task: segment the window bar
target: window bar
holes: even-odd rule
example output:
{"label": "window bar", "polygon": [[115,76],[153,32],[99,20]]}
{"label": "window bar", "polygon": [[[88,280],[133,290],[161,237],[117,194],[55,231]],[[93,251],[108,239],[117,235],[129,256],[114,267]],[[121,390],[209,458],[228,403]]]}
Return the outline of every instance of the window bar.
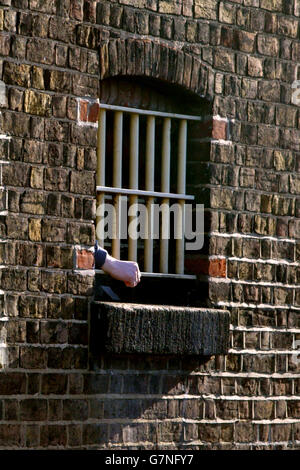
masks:
{"label": "window bar", "polygon": [[125,195],[126,196],[133,195],[158,198],[176,199],[177,200],[181,199],[184,200],[193,200],[196,198],[192,195],[183,194],[164,192],[150,191],[138,190],[123,188],[104,186],[97,186],[97,191],[100,192],[102,191],[107,193],[116,194],[116,193]]}
{"label": "window bar", "polygon": [[[154,175],[155,153],[155,116],[147,116],[146,151],[146,164],[145,187],[146,191],[154,191]],[[147,214],[146,225],[146,237],[144,247],[144,270],[147,272],[153,272],[153,240],[152,236],[153,226],[153,208],[152,206],[154,199],[153,197],[148,197],[146,201]]]}
{"label": "window bar", "polygon": [[[139,159],[139,114],[132,114],[130,118],[130,156],[129,171],[129,188],[138,190],[138,181]],[[128,240],[128,259],[132,261],[137,261],[137,240],[132,238],[129,235]],[[129,198],[129,207],[138,202],[138,195],[131,195]],[[129,218],[129,224],[131,219]]]}
{"label": "window bar", "polygon": [[[186,190],[186,157],[187,135],[187,120],[180,120],[179,126],[178,147],[178,160],[177,183],[177,190],[179,194],[185,194]],[[180,209],[180,216],[177,221],[177,232],[182,235],[180,239],[176,239],[176,269],[175,267],[176,274],[184,274],[184,236],[185,206],[185,201],[181,199],[178,202]]]}
{"label": "window bar", "polygon": [[[170,159],[171,147],[170,143],[171,129],[171,118],[164,118],[163,125],[162,148],[161,182],[161,188],[162,192],[170,192]],[[162,214],[162,218],[160,248],[160,273],[168,273],[169,240],[168,241],[170,225],[169,214],[169,199],[165,197],[162,201],[163,207]]]}
{"label": "window bar", "polygon": [[194,115],[189,115],[173,113],[163,112],[151,110],[147,110],[127,107],[125,107],[113,105],[101,103],[100,106],[105,109],[113,111],[119,111],[123,112],[149,116],[150,115],[163,118],[165,117],[169,118],[180,119],[186,119],[194,121],[202,121],[203,119],[202,117]]}
{"label": "window bar", "polygon": [[[117,110],[114,114],[114,124],[113,147],[113,186],[122,188],[122,152],[123,130],[123,113]],[[114,205],[116,218],[115,218],[113,226],[112,247],[112,256],[120,260],[120,229],[121,207],[121,194],[117,194],[114,198]]]}
{"label": "window bar", "polygon": [[[105,186],[105,165],[106,143],[106,110],[100,108],[98,123],[97,138],[98,145],[97,146],[97,171],[96,176],[97,186]],[[97,207],[104,205],[105,200],[105,196],[103,192],[101,193],[97,193]],[[99,242],[100,246],[104,247],[104,233],[97,233],[97,238]],[[100,222],[101,217],[96,217],[96,230],[98,226],[99,227],[98,223]]]}

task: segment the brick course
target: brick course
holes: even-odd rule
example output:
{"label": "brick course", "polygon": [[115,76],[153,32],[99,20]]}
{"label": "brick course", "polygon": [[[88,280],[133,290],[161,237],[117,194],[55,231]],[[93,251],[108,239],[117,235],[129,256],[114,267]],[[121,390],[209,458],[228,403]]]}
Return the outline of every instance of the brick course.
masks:
{"label": "brick course", "polygon": [[[0,77],[6,86],[6,103],[1,107],[0,128],[0,231],[1,235],[0,352],[0,448],[97,448],[283,449],[299,447],[300,437],[299,363],[293,360],[293,344],[300,336],[299,245],[299,143],[300,123],[298,109],[292,102],[292,82],[298,78],[300,2],[293,0],[230,1],[208,0],[104,0],[32,1],[2,0],[0,4]],[[203,152],[195,162],[197,191],[206,200],[210,218],[205,248],[189,266],[207,286],[207,306],[230,309],[231,314],[231,348],[228,355],[203,359],[121,356],[88,357],[88,315],[94,280],[92,254],[94,239],[97,120],[100,80],[118,75],[145,76],[176,84],[203,97],[211,109],[210,121],[201,129],[201,137],[211,140],[200,145]]]}

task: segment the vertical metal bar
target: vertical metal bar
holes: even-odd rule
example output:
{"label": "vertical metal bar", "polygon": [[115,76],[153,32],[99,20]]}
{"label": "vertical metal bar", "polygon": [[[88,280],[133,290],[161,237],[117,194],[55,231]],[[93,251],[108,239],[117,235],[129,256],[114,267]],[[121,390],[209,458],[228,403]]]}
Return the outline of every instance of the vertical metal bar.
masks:
{"label": "vertical metal bar", "polygon": [[[171,118],[164,118],[163,126],[162,145],[162,155],[161,178],[161,192],[170,192],[170,166],[171,144],[170,140],[171,132]],[[166,198],[162,200],[163,209],[162,220],[162,230],[160,244],[160,273],[168,273],[169,242],[168,238],[163,238],[164,234],[167,237],[169,233],[170,217],[168,209],[169,205],[169,200],[170,199]]]}
{"label": "vertical metal bar", "polygon": [[[178,193],[185,194],[186,190],[186,157],[187,135],[187,120],[181,120],[179,124],[178,156],[177,183],[177,189]],[[176,255],[175,270],[177,274],[184,274],[184,233],[185,209],[185,204],[184,200],[178,201],[180,208],[180,216],[177,221],[177,229],[182,235],[182,237],[176,240]]]}
{"label": "vertical metal bar", "polygon": [[161,183],[161,192],[169,192],[170,186],[170,162],[171,144],[170,140],[171,132],[171,118],[165,118],[163,124],[162,148],[162,152]]}
{"label": "vertical metal bar", "polygon": [[183,274],[184,272],[184,244],[185,238],[184,240],[185,206],[185,202],[184,200],[180,200],[178,201],[179,209],[179,215],[176,221],[177,225],[176,229],[178,234],[180,234],[181,238],[176,239],[176,249],[175,270],[176,274]]}
{"label": "vertical metal bar", "polygon": [[[96,181],[97,186],[105,186],[105,168],[106,146],[106,110],[100,108],[98,123],[97,138],[97,164]],[[99,244],[104,247],[104,234],[99,232],[97,229],[98,224],[101,218],[96,216],[96,233],[98,240]],[[104,197],[105,197],[103,193],[97,193],[97,209],[104,204]]]}
{"label": "vertical metal bar", "polygon": [[153,227],[154,223],[153,218],[153,207],[154,199],[153,197],[149,197],[146,202],[146,206],[147,214],[145,231],[146,229],[146,236],[144,246],[144,272],[153,272]]}
{"label": "vertical metal bar", "polygon": [[[103,230],[101,230],[100,222],[102,218],[100,215],[98,215],[96,217],[96,237],[101,247],[104,247],[104,235]],[[105,194],[103,193],[98,193],[96,199],[96,207],[97,205],[96,211],[96,215],[97,213],[99,214],[99,208],[105,204]]]}
{"label": "vertical metal bar", "polygon": [[186,190],[186,154],[187,132],[187,120],[181,120],[179,124],[179,128],[178,151],[178,161],[177,184],[177,190],[179,194],[185,194]]}
{"label": "vertical metal bar", "polygon": [[[122,153],[123,131],[123,113],[119,111],[114,113],[114,124],[113,147],[113,186],[121,188],[122,186]],[[120,230],[121,208],[121,195],[117,194],[114,199],[114,204],[116,217],[113,226],[112,252],[112,256],[118,259],[120,258]]]}
{"label": "vertical metal bar", "polygon": [[146,180],[145,189],[148,191],[154,191],[154,172],[155,150],[155,116],[148,116],[147,119],[146,142]]}
{"label": "vertical metal bar", "polygon": [[100,108],[98,124],[97,137],[97,174],[96,176],[97,186],[105,186],[105,165],[106,143],[106,110]]}
{"label": "vertical metal bar", "polygon": [[130,189],[138,189],[138,177],[139,155],[139,114],[132,114],[130,121],[130,164],[129,185]]}
{"label": "vertical metal bar", "polygon": [[113,186],[117,187],[121,187],[122,183],[122,152],[123,130],[123,112],[117,111],[114,116],[114,124],[113,147]]}
{"label": "vertical metal bar", "polygon": [[[154,191],[154,176],[155,154],[155,116],[147,116],[146,143],[146,163],[145,186],[145,190],[150,191]],[[149,197],[146,203],[147,213],[146,226],[146,230],[147,238],[145,239],[144,250],[144,268],[145,272],[153,272],[153,240],[152,236],[153,226],[153,207],[154,197]]]}
{"label": "vertical metal bar", "polygon": [[[138,189],[138,180],[139,158],[139,114],[132,114],[130,120],[130,145],[129,182],[129,189]],[[129,235],[128,242],[128,259],[132,261],[137,261],[137,240],[132,238]],[[129,196],[129,207],[138,202],[138,196]]]}

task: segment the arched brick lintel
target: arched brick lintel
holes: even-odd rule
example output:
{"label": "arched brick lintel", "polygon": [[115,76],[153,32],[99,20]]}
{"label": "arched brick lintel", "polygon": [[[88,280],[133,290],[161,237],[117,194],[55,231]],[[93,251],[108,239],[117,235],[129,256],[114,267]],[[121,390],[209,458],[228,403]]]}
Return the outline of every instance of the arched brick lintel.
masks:
{"label": "arched brick lintel", "polygon": [[123,39],[119,38],[109,40],[100,44],[100,76],[101,80],[117,76],[142,76],[161,80],[176,85],[182,86],[187,90],[195,93],[201,97],[211,101],[212,97],[209,91],[209,76],[212,71],[197,58],[179,49],[172,47],[168,44],[147,39],[141,39],[129,38]]}

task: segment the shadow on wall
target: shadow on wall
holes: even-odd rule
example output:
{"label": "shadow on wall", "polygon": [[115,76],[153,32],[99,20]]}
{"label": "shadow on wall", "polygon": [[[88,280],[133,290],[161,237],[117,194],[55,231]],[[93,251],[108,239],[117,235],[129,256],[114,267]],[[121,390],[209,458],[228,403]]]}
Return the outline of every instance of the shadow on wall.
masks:
{"label": "shadow on wall", "polygon": [[15,368],[14,360],[10,361],[9,359],[9,355],[8,348],[6,342],[7,331],[6,328],[6,322],[2,321],[1,320],[0,329],[0,369],[4,369],[10,366]]}
{"label": "shadow on wall", "polygon": [[[108,392],[103,397],[91,401],[91,417],[101,420],[110,420],[107,439],[110,445],[122,443],[134,447],[147,447],[147,443],[158,448],[174,448],[174,442],[177,448],[186,448],[190,441],[199,440],[199,424],[188,421],[213,417],[213,400],[200,395],[212,392],[212,383],[217,384],[217,380],[210,377],[209,372],[215,365],[215,357],[191,357],[187,358],[140,355],[102,355],[93,364],[94,371],[89,378],[91,387],[95,387],[95,392],[99,393],[99,384],[106,382]],[[208,373],[205,375],[197,375],[199,371]]]}

